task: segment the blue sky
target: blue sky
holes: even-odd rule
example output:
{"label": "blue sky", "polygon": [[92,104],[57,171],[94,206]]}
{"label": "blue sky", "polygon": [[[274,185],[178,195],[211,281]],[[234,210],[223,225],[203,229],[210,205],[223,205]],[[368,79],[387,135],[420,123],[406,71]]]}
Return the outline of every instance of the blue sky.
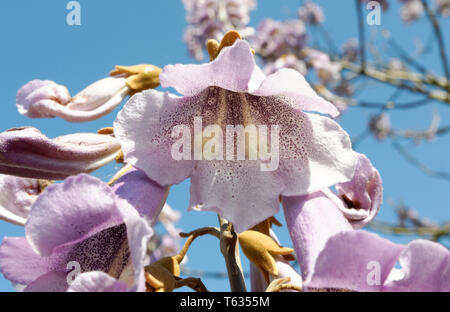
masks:
{"label": "blue sky", "polygon": [[[149,1],[139,0],[117,1],[93,1],[81,0],[81,26],[67,26],[66,21],[66,1],[47,0],[35,1],[16,0],[0,2],[0,61],[2,74],[0,78],[0,100],[3,110],[0,116],[0,131],[19,126],[34,126],[50,137],[76,132],[93,132],[102,127],[111,126],[117,111],[92,123],[72,124],[59,119],[30,119],[20,115],[16,110],[15,97],[17,90],[28,81],[34,79],[50,79],[67,86],[73,95],[91,83],[106,76],[115,64],[126,65],[149,63],[162,67],[166,64],[195,62],[188,56],[182,37],[185,26],[185,12],[180,1]],[[447,206],[449,182],[428,177],[406,162],[393,150],[389,141],[379,142],[369,137],[356,149],[368,156],[380,172],[384,182],[385,198],[401,201],[415,209],[421,214],[435,221],[450,220],[450,211]],[[390,10],[382,15],[381,26],[365,26],[367,35],[378,33],[387,28],[407,51],[414,51],[418,41],[427,42],[431,34],[429,22],[425,19],[404,28],[398,14],[398,1],[389,1],[393,4]],[[347,39],[357,37],[355,5],[353,0],[327,1],[316,1],[323,7],[327,17],[325,26],[339,46]],[[172,187],[168,202],[172,207],[183,212],[183,219],[178,226],[187,231],[200,227],[217,224],[217,217],[213,213],[187,212],[189,196],[189,181]],[[195,242],[188,255],[190,269],[225,272],[225,266],[215,238],[204,237]],[[450,123],[448,109],[441,104],[433,103],[420,109],[391,114],[392,123],[398,128],[426,128],[431,121],[433,109],[440,113],[442,126]],[[433,168],[450,172],[449,149],[449,136],[433,141],[410,146],[414,155]],[[263,19],[269,17],[276,19],[295,18],[300,1],[289,0],[275,1],[259,0],[258,9],[251,14],[251,24],[255,26]],[[353,136],[362,132],[367,124],[367,120],[374,112],[352,107],[340,120],[341,125]],[[372,86],[360,94],[361,98],[373,101],[380,101],[387,98],[394,91],[388,87]],[[421,57],[420,61],[433,71],[442,74],[435,44],[431,54]],[[23,228],[0,221],[0,240],[5,236],[23,236]],[[228,290],[227,280],[204,279],[205,284],[213,291]],[[386,201],[377,217],[382,220],[394,220],[394,213]],[[105,180],[112,175],[115,165],[111,165],[93,174]],[[0,275],[0,291],[13,291],[9,282]],[[288,234],[283,229],[277,232],[285,245],[290,245]],[[418,98],[406,93],[400,97],[400,102],[408,102]],[[407,242],[414,237],[389,237],[398,242]],[[449,20],[443,22],[443,29],[449,29]],[[386,44],[378,43],[377,48],[384,51]],[[449,32],[444,33],[446,43],[450,42]],[[248,271],[248,262],[244,259],[244,269]],[[279,214],[279,218],[284,224],[283,216]]]}

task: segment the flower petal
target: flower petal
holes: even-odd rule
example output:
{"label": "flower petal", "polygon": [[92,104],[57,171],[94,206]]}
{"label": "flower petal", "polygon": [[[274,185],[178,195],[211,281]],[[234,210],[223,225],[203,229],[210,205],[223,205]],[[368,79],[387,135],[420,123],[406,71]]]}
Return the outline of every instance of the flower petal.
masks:
{"label": "flower petal", "polygon": [[316,260],[319,254],[324,247],[328,239],[334,234],[351,229],[351,226],[334,204],[322,192],[318,192],[307,196],[287,197],[283,197],[282,200],[286,222],[300,266],[303,278],[306,284],[309,281],[313,273]]}
{"label": "flower petal", "polygon": [[51,185],[46,190],[36,201],[31,210],[29,218],[25,226],[25,231],[28,241],[35,251],[44,256],[50,255],[55,248],[64,244],[79,242],[105,229],[119,224],[123,222],[122,216],[118,208],[115,195],[109,187],[101,181],[96,178],[83,174],[76,177],[71,177],[65,180],[64,184]]}
{"label": "flower petal", "polygon": [[307,286],[310,288],[324,288],[343,289],[355,291],[379,291],[383,289],[383,285],[388,276],[405,247],[401,245],[395,244],[374,234],[359,230],[359,231],[350,230],[345,232],[338,233],[330,238],[317,258],[316,264],[310,281]]}
{"label": "flower petal", "polygon": [[450,292],[450,253],[448,249],[437,243],[425,240],[414,240],[406,246],[406,248],[401,254],[399,260],[403,273],[403,278],[386,283],[385,291],[391,291],[426,292],[435,292],[439,291]]}
{"label": "flower petal", "polygon": [[25,237],[5,237],[0,247],[0,270],[4,277],[14,283],[26,285],[32,282],[42,275],[52,271],[58,271],[65,272],[65,258],[67,254],[67,249],[65,248],[60,249],[49,257],[43,257],[35,253],[28,242]]}
{"label": "flower petal", "polygon": [[27,292],[65,292],[68,286],[67,281],[67,272],[62,272],[53,271],[45,274],[41,276],[34,281],[27,285],[27,287],[22,291]]}
{"label": "flower petal", "polygon": [[29,211],[32,205],[41,191],[39,180],[18,177],[6,175],[0,175],[0,219],[19,225],[24,225],[28,216]]}
{"label": "flower petal", "polygon": [[362,154],[358,154],[358,161],[353,179],[351,181],[337,184],[336,187],[337,194],[342,197],[345,196],[344,201],[347,204],[338,206],[354,227],[355,228],[360,228],[372,221],[378,212],[382,202],[383,196],[383,191],[381,178],[378,172],[367,158],[367,157]]}
{"label": "flower petal", "polygon": [[325,114],[329,114],[333,117],[339,116],[339,112],[333,104],[320,97],[311,87],[304,77],[297,71],[287,68],[282,68],[275,73],[268,76],[266,78],[261,84],[257,90],[251,93],[258,96],[278,96],[282,95],[290,98],[294,100],[293,104],[295,108],[308,111],[313,111]]}
{"label": "flower petal", "polygon": [[71,285],[67,291],[70,292],[126,292],[128,288],[127,284],[121,281],[115,279],[109,275],[103,272],[99,271],[94,271],[85,273],[79,275]]}
{"label": "flower petal", "polygon": [[160,76],[161,85],[166,88],[171,87],[175,88],[178,92],[184,95],[191,96],[196,95],[211,86],[217,86],[231,91],[240,92],[246,92],[250,90],[255,90],[261,83],[265,76],[256,64],[250,47],[246,41],[238,40],[230,47],[224,48],[217,58],[212,62],[199,65],[183,65],[181,64],[165,66]]}
{"label": "flower petal", "polygon": [[119,197],[125,200],[139,212],[141,216],[146,217],[151,223],[155,222],[163,207],[168,193],[168,187],[163,187],[147,177],[147,176],[142,170],[132,169],[127,172],[115,182],[112,188],[115,194]]}
{"label": "flower petal", "polygon": [[[70,94],[66,87],[59,85],[52,81],[46,80],[32,80],[19,89],[16,98],[16,103],[18,110],[21,114],[32,118],[49,117],[54,117],[47,111],[51,108],[55,108],[67,104],[70,100]],[[45,107],[48,109],[41,109]]]}
{"label": "flower petal", "polygon": [[87,133],[80,133],[63,136],[54,139],[50,139],[45,136],[37,129],[25,127],[12,129],[0,134],[0,173],[9,174],[24,177],[46,179],[63,179],[71,175],[75,175],[84,172],[90,172],[99,168],[114,159],[120,149],[120,145],[114,137],[106,135]]}
{"label": "flower petal", "polygon": [[188,177],[194,166],[194,162],[186,160],[176,161],[171,157],[171,148],[177,139],[171,137],[172,128],[178,125],[191,125],[193,121],[191,117],[201,111],[202,97],[182,98],[153,90],[148,90],[133,96],[126,104],[118,116],[114,124],[114,133],[121,144],[125,160],[133,166],[142,170],[153,180],[162,185],[169,185],[179,183]]}

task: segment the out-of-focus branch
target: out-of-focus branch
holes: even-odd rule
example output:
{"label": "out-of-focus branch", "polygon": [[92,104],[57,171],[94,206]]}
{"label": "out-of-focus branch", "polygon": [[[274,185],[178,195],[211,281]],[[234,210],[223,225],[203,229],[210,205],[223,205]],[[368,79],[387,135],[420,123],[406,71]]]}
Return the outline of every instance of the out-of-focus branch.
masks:
{"label": "out-of-focus branch", "polygon": [[436,241],[442,238],[450,235],[450,225],[437,226],[433,227],[405,227],[399,226],[395,224],[376,220],[371,223],[368,226],[375,231],[387,234],[406,235],[416,235],[423,236],[421,235],[429,236]]}
{"label": "out-of-focus branch", "polygon": [[450,182],[450,173],[446,172],[433,170],[422,163],[417,159],[410,153],[402,145],[395,141],[393,143],[393,147],[398,151],[401,156],[411,164],[427,175],[431,177],[433,177],[445,180],[449,182]]}
{"label": "out-of-focus branch", "polygon": [[364,22],[362,10],[362,1],[358,0],[355,0],[356,8],[357,12],[358,26],[359,42],[361,57],[361,64],[360,71],[362,74],[365,70],[366,66],[366,52],[365,47],[366,43],[365,41]]}
{"label": "out-of-focus branch", "polygon": [[436,38],[437,39],[440,53],[441,59],[442,64],[447,81],[450,80],[450,72],[448,63],[447,56],[445,49],[445,45],[444,40],[442,34],[442,32],[437,19],[434,13],[429,6],[427,0],[422,0],[422,4],[428,17],[428,18],[432,24]]}
{"label": "out-of-focus branch", "polygon": [[[359,73],[365,76],[383,83],[387,84],[413,92],[423,94],[428,98],[442,102],[450,106],[450,99],[446,90],[448,87],[448,79],[436,77],[432,75],[423,75],[416,73],[412,73],[404,71],[384,70],[377,69],[371,66],[366,66],[364,72],[360,65],[344,60],[335,60],[339,61],[342,67],[355,73]],[[446,89],[444,90],[430,90],[424,86],[431,85]]]}

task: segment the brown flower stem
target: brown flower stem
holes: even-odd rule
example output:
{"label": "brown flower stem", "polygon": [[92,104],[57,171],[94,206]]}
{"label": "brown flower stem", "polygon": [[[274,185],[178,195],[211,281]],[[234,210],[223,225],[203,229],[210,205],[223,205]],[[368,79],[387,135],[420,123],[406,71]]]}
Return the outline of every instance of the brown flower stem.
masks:
{"label": "brown flower stem", "polygon": [[238,243],[238,239],[237,235],[234,230],[232,224],[220,216],[218,215],[219,222],[220,226],[220,249],[224,257],[227,269],[231,291],[234,292],[247,292],[246,288],[243,271],[241,266]]}

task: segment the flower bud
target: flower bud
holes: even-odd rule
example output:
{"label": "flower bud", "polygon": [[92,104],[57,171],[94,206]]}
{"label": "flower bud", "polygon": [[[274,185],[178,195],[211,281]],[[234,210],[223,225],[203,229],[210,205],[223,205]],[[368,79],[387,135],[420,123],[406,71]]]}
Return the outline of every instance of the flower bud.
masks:
{"label": "flower bud", "polygon": [[120,144],[113,136],[90,133],[79,133],[62,136],[54,139],[50,139],[43,135],[38,129],[29,127],[11,129],[0,134],[0,173],[19,176],[28,178],[60,180],[72,175],[91,172],[114,160],[120,149]]}

